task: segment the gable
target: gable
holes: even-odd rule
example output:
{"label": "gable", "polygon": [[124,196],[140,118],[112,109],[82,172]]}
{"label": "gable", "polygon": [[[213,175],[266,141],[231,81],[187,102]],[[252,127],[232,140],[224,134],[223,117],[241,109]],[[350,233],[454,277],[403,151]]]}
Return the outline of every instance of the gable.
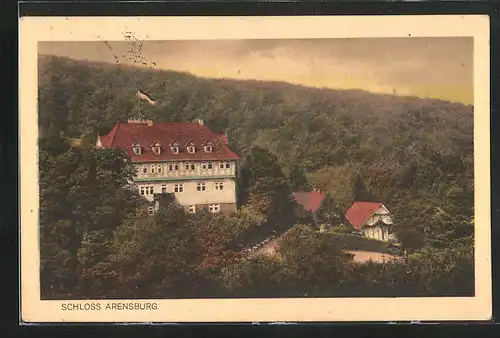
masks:
{"label": "gable", "polygon": [[364,225],[371,217],[371,216],[383,206],[382,203],[374,202],[354,202],[345,214],[346,218],[355,228],[360,229],[362,225]]}
{"label": "gable", "polygon": [[[160,122],[151,124],[141,123],[117,123],[113,128],[108,135],[100,136],[103,147],[108,148],[121,149],[125,150],[133,161],[174,160],[234,160],[239,159],[238,155],[229,149],[227,145],[219,141],[217,135],[212,133],[207,127],[198,123],[170,122]],[[162,145],[179,146],[179,153],[168,152],[164,152],[154,155],[152,149],[147,147],[156,143]],[[207,142],[211,143],[213,147],[212,152],[199,152],[189,153],[186,148],[191,145],[198,149],[202,149]],[[142,151],[140,155],[134,153],[130,146],[137,142],[147,148]]]}
{"label": "gable", "polygon": [[304,207],[304,209],[305,209],[314,213],[320,207],[321,203],[325,196],[325,192],[318,192],[314,191],[316,192],[293,192],[292,195],[296,202],[300,205]]}

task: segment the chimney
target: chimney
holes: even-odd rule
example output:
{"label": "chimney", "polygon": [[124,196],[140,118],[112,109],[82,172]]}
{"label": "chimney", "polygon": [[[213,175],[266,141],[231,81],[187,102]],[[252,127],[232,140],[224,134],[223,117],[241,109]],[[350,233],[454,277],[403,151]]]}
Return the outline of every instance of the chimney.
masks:
{"label": "chimney", "polygon": [[197,122],[200,126],[204,126],[204,121],[202,119],[198,119]]}
{"label": "chimney", "polygon": [[153,125],[153,121],[151,120],[147,120],[147,123],[148,127],[154,126]]}
{"label": "chimney", "polygon": [[152,125],[152,121],[147,120],[149,121],[147,121],[139,119],[135,119],[131,118],[133,119],[128,119],[127,123],[132,124],[146,124],[146,122],[149,126],[149,122],[151,122]]}

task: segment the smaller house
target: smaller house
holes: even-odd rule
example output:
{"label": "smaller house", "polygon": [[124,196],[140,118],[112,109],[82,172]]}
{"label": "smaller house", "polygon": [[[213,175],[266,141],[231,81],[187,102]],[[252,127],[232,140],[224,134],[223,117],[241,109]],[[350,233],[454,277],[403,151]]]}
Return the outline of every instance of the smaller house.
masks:
{"label": "smaller house", "polygon": [[322,202],[325,197],[325,192],[317,191],[319,190],[315,190],[311,192],[292,192],[292,196],[297,203],[303,207],[306,211],[310,212],[313,216],[314,221],[316,221],[315,213],[320,207]]}
{"label": "smaller house", "polygon": [[354,202],[345,214],[346,218],[354,227],[358,231],[365,237],[387,242],[388,242],[394,239],[393,234],[390,233],[390,229],[393,223],[392,218],[387,208],[382,203],[370,202]]}

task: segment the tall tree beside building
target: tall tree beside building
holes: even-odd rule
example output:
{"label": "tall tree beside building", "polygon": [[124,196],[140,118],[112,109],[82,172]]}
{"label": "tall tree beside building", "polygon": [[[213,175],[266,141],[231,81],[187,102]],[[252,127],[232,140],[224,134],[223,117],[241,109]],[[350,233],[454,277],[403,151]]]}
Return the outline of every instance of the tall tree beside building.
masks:
{"label": "tall tree beside building", "polygon": [[134,170],[124,152],[108,151],[99,151],[77,147],[71,148],[58,154],[50,153],[46,150],[53,148],[50,140],[42,140],[40,151],[40,210],[41,276],[42,298],[50,298],[59,293],[74,293],[78,290],[79,278],[83,270],[91,268],[93,264],[99,262],[106,253],[100,249],[105,249],[104,242],[115,228],[134,211],[140,201],[136,190],[128,187],[127,180],[131,178]]}
{"label": "tall tree beside building", "polygon": [[295,204],[291,196],[291,190],[286,176],[279,165],[276,157],[267,150],[260,147],[253,147],[245,158],[242,178],[241,183],[242,194],[246,195],[247,199],[244,208],[248,210],[252,210],[263,215],[265,220],[262,225],[258,228],[253,227],[242,234],[243,238],[254,237],[259,238],[263,236],[269,235],[274,231],[281,231],[294,224],[296,220],[296,214],[290,211],[295,209]]}
{"label": "tall tree beside building", "polygon": [[305,173],[305,172],[302,168],[297,165],[291,169],[289,176],[288,175],[291,188],[295,191],[309,191],[310,189],[310,185],[307,180]]}
{"label": "tall tree beside building", "polygon": [[316,211],[316,216],[318,221],[322,224],[327,224],[333,226],[343,224],[344,220],[344,212],[339,204],[334,198],[331,193],[326,193],[319,207]]}
{"label": "tall tree beside building", "polygon": [[373,198],[367,188],[364,182],[362,175],[359,173],[357,173],[354,178],[353,187],[353,192],[354,200],[357,201],[368,202],[372,201]]}
{"label": "tall tree beside building", "polygon": [[152,217],[143,212],[116,228],[110,248],[110,260],[116,273],[116,280],[115,284],[120,297],[149,298],[188,297],[193,295],[198,277],[196,270],[204,257],[200,254],[202,249],[196,235],[196,224],[178,203],[171,203]]}

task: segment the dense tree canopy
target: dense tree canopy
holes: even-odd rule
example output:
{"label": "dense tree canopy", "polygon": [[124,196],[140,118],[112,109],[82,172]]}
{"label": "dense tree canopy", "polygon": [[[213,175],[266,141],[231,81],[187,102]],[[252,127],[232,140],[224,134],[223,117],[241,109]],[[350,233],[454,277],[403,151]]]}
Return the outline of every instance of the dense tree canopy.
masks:
{"label": "dense tree canopy", "polygon": [[[352,295],[472,294],[473,290],[473,230],[474,192],[472,107],[438,100],[372,94],[367,92],[314,89],[281,83],[203,79],[181,73],[93,63],[41,55],[39,73],[41,282],[43,298],[73,297],[142,297],[274,295]],[[242,156],[238,180],[238,211],[230,215],[188,214],[173,203],[152,218],[141,212],[144,201],[128,184],[135,171],[122,151],[92,149],[98,134],[108,133],[115,123],[134,117],[151,118],[158,121],[190,121],[200,117],[215,132],[227,132],[231,147]],[[310,217],[291,198],[291,191],[307,191],[314,187],[328,193],[317,215],[321,222],[337,225],[344,223],[343,214],[354,200],[383,202],[394,217],[396,234],[408,254],[404,263],[356,265],[343,251],[342,243],[305,225]],[[276,257],[245,258],[241,250],[285,231]],[[153,106],[137,100],[135,94],[139,88],[151,95],[159,103]],[[71,138],[82,140],[77,144],[67,142]]]}

